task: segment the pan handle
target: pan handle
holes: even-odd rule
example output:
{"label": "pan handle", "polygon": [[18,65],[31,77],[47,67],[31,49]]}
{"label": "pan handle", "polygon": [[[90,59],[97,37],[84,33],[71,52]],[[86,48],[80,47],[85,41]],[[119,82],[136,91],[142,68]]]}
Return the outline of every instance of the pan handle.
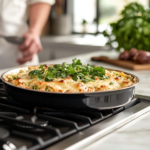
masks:
{"label": "pan handle", "polygon": [[114,108],[121,107],[132,101],[133,97],[133,93],[134,89],[131,90],[130,90],[117,94],[113,94],[111,93],[108,95],[96,97],[91,97],[83,99],[82,101],[86,107],[89,107],[90,108],[102,110],[103,109],[110,109]]}

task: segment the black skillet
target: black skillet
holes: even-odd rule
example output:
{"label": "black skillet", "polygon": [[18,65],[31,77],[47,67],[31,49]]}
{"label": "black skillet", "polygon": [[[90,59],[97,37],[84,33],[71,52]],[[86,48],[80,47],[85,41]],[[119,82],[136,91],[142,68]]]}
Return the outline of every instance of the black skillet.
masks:
{"label": "black skillet", "polygon": [[[51,92],[32,90],[19,87],[18,87],[6,81],[5,82],[4,76],[11,73],[18,72],[24,68],[17,68],[6,72],[2,74],[1,78],[5,86],[6,91],[8,96],[13,100],[17,101],[17,102],[26,104],[34,106],[49,108],[56,109],[92,109],[90,108],[101,110],[106,109],[110,109],[120,107],[126,104],[131,101],[135,94],[135,87],[136,85],[139,81],[138,77],[129,73],[125,73],[132,76],[136,79],[135,84],[129,87],[123,88],[123,89],[107,91],[92,92],[84,93],[61,93]],[[28,67],[24,67],[25,70]],[[113,69],[109,69],[107,70],[111,70]],[[114,70],[117,71],[119,70]],[[118,71],[121,72],[123,71]]]}

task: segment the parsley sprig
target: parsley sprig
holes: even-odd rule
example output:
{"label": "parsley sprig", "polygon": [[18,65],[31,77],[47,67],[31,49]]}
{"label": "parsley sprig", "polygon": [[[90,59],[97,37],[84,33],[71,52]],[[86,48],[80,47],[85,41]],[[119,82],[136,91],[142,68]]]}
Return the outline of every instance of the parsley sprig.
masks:
{"label": "parsley sprig", "polygon": [[66,77],[71,76],[73,80],[77,81],[79,79],[83,82],[95,81],[95,77],[100,77],[101,80],[108,79],[109,77],[110,76],[105,76],[105,69],[102,67],[92,66],[89,64],[85,65],[87,66],[82,65],[81,60],[75,58],[75,59],[72,60],[72,64],[66,64],[65,62],[61,64],[57,64],[53,66],[48,67],[48,69],[45,69],[43,64],[39,68],[39,70],[34,70],[29,72],[29,76],[32,78],[36,78],[37,80],[52,81],[55,79],[53,78],[68,78]]}

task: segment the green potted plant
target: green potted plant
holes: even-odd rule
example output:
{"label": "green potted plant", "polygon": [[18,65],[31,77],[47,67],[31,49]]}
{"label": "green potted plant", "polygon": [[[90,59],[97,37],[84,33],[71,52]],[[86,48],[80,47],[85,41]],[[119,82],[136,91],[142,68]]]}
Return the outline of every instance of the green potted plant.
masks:
{"label": "green potted plant", "polygon": [[150,9],[143,9],[145,8],[141,5],[137,3],[131,3],[125,7],[120,14],[120,19],[116,22],[110,24],[112,30],[110,34],[107,30],[103,31],[103,35],[109,39],[107,43],[111,45],[113,42],[117,42],[118,44],[116,50],[119,51],[122,49],[128,51],[133,47],[139,50],[150,51]]}

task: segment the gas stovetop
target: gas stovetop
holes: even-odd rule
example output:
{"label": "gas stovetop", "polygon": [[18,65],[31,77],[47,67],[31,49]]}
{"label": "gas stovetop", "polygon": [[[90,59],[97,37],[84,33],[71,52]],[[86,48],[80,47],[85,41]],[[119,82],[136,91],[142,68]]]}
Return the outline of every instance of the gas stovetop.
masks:
{"label": "gas stovetop", "polygon": [[76,111],[58,110],[60,111],[50,109],[33,107],[18,103],[14,101],[9,99],[6,94],[2,83],[0,81],[0,90],[1,88],[0,97],[0,149],[9,150],[28,150],[47,149],[45,150],[64,149],[70,150],[77,149],[81,149],[89,144],[111,132],[122,126],[130,121],[143,114],[150,110],[150,97],[148,97],[137,95],[135,97],[132,101],[123,107],[107,110],[98,111],[96,110],[84,110]]}

